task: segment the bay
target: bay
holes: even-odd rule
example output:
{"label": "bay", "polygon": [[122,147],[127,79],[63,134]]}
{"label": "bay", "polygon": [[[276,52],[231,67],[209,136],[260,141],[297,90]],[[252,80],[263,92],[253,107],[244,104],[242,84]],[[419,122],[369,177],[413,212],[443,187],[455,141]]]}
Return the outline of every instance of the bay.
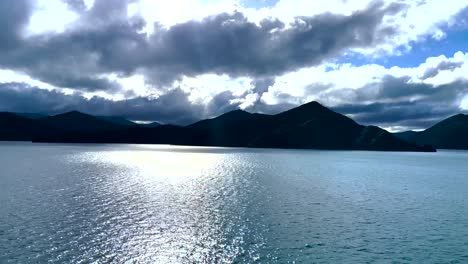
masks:
{"label": "bay", "polygon": [[381,262],[414,263],[468,263],[468,151],[440,151],[435,153],[285,150],[218,148],[148,145],[88,145],[16,143],[0,142],[0,263],[205,263],[358,263]]}

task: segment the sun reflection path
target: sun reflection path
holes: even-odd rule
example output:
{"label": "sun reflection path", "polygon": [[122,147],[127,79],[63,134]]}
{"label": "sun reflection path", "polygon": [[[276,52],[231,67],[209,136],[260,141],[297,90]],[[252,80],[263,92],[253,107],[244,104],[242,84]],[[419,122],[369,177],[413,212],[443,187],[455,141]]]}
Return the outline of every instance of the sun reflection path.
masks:
{"label": "sun reflection path", "polygon": [[86,160],[107,168],[106,180],[97,187],[95,192],[104,197],[99,200],[109,200],[109,204],[102,208],[108,212],[113,210],[121,212],[121,216],[106,233],[117,234],[107,240],[113,252],[120,252],[115,258],[121,260],[148,263],[194,263],[229,263],[235,260],[238,256],[247,254],[245,245],[247,228],[242,217],[248,204],[245,186],[251,184],[243,171],[251,169],[248,164],[235,153],[222,153],[205,148],[147,146],[128,149],[114,150],[87,154]]}
{"label": "sun reflection path", "polygon": [[171,181],[184,181],[183,177],[189,177],[200,173],[205,170],[210,170],[219,160],[219,155],[214,154],[190,152],[151,151],[149,150],[139,150],[135,151],[114,151],[105,154],[104,159],[108,162],[128,167],[138,171],[140,177],[163,177]]}

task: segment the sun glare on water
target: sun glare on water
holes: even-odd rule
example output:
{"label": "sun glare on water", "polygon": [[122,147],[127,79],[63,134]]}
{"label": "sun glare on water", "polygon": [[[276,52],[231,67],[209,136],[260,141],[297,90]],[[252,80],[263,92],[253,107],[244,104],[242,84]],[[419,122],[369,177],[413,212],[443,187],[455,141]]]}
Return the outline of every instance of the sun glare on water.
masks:
{"label": "sun glare on water", "polygon": [[[76,164],[88,164],[84,167],[98,167],[103,169],[91,177],[100,183],[91,187],[91,195],[97,195],[109,203],[103,209],[113,208],[112,211],[125,212],[113,222],[108,232],[121,234],[115,238],[111,236],[105,238],[112,251],[123,253],[118,258],[134,260],[138,262],[169,263],[177,263],[183,260],[205,259],[204,263],[209,263],[215,259],[224,259],[228,262],[238,256],[244,240],[243,235],[228,233],[237,228],[243,228],[243,223],[238,223],[233,219],[227,219],[228,211],[245,204],[239,201],[243,196],[238,193],[239,187],[248,184],[240,177],[236,177],[229,165],[237,161],[233,155],[216,153],[217,149],[192,147],[160,146],[149,145],[145,146],[140,145],[130,148],[126,147],[98,152],[87,152],[72,161]],[[220,247],[215,250],[214,245]]]}
{"label": "sun glare on water", "polygon": [[114,151],[105,153],[105,157],[101,157],[107,162],[130,168],[134,171],[137,171],[140,177],[149,178],[156,177],[165,179],[172,182],[182,181],[186,178],[191,176],[200,174],[203,171],[210,170],[215,164],[217,159],[215,154],[188,152],[182,152],[160,151],[154,151],[142,149],[137,151]]}

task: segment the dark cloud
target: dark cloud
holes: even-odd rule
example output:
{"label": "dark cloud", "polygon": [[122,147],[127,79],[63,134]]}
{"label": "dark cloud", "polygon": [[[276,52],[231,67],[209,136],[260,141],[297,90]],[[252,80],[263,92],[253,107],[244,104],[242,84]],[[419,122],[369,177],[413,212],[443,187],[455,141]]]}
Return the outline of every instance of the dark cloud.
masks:
{"label": "dark cloud", "polygon": [[408,129],[424,129],[429,127],[449,116],[450,116],[463,111],[459,107],[451,104],[446,106],[438,107],[420,102],[415,103],[407,102],[393,102],[391,103],[350,104],[341,105],[333,108],[336,111],[346,114],[362,124],[377,125],[385,127],[402,127]]}
{"label": "dark cloud", "polygon": [[33,11],[32,0],[2,0],[0,3],[0,55],[2,50],[5,52],[17,46],[21,38],[22,32],[27,25],[30,17]]}
{"label": "dark cloud", "polygon": [[386,127],[395,126],[414,128],[419,129],[428,127],[448,116],[463,112],[460,108],[461,101],[468,93],[468,82],[465,80],[459,80],[446,84],[438,86],[421,83],[411,83],[409,77],[395,78],[397,77],[387,76],[381,82],[367,85],[359,89],[348,90],[344,91],[340,90],[323,94],[321,97],[323,101],[328,101],[337,100],[347,102],[334,106],[333,109],[341,113],[349,115],[364,124],[372,124]]}
{"label": "dark cloud", "polygon": [[153,82],[169,82],[183,74],[191,76],[209,72],[219,74],[226,73],[233,76],[269,77],[298,69],[302,67],[320,64],[324,60],[338,55],[350,48],[359,47],[371,47],[394,35],[395,29],[381,26],[383,18],[400,10],[405,6],[394,4],[386,7],[380,2],[375,2],[365,9],[347,16],[328,13],[311,17],[298,17],[294,23],[284,30],[284,24],[277,20],[271,21],[265,20],[259,25],[249,22],[242,13],[224,14],[206,18],[201,21],[192,21],[176,25],[168,29],[159,29],[150,38],[152,52],[146,68],[153,78]]}
{"label": "dark cloud", "polygon": [[274,104],[268,104],[266,103],[262,100],[257,100],[254,104],[250,106],[245,109],[246,111],[254,113],[269,114],[277,114],[282,112],[293,108],[298,106],[299,104],[292,103],[288,102],[281,102]]}
{"label": "dark cloud", "polygon": [[[159,87],[167,86],[182,76],[194,76],[206,73],[227,74],[231,76],[250,76],[260,80],[304,67],[320,64],[324,60],[338,56],[348,49],[358,47],[372,47],[394,35],[395,29],[382,26],[383,17],[394,15],[405,7],[399,3],[386,6],[380,1],[374,2],[365,9],[347,16],[328,13],[311,17],[298,17],[294,23],[287,27],[279,20],[264,20],[258,25],[249,21],[242,13],[224,14],[208,17],[200,21],[191,21],[164,28],[157,25],[154,33],[149,36],[143,31],[146,22],[140,17],[127,17],[127,6],[130,0],[96,0],[93,6],[85,10],[82,1],[66,1],[71,8],[81,10],[80,18],[72,27],[61,33],[46,33],[18,39],[18,32],[26,24],[29,14],[30,3],[23,0],[18,2],[19,14],[10,15],[14,19],[0,20],[0,29],[5,28],[8,40],[11,36],[20,41],[14,50],[6,52],[0,51],[0,63],[2,67],[24,72],[33,77],[45,82],[59,86],[90,91],[115,89],[115,85],[101,76],[112,73],[125,76],[138,72],[145,74],[148,81]],[[83,87],[87,82],[90,87]]]}
{"label": "dark cloud", "polygon": [[84,1],[85,0],[61,0],[68,5],[69,9],[73,11],[78,13],[82,13],[86,11],[87,7]]}
{"label": "dark cloud", "polygon": [[[334,89],[332,85],[324,84],[315,84],[307,87],[306,94],[315,96],[318,101],[336,111],[352,118],[362,124],[386,127],[399,127],[405,129],[425,129],[454,114],[466,112],[466,110],[460,108],[461,101],[468,95],[468,80],[458,80],[442,85],[435,86],[429,84],[412,82],[409,76],[395,77],[389,75],[378,81],[356,89],[345,88],[341,89]],[[270,114],[276,114],[308,102],[302,97],[297,97],[281,91],[273,95],[278,102],[272,106],[260,99],[246,109],[249,111]]]}
{"label": "dark cloud", "polygon": [[[202,119],[214,117],[239,108],[243,98],[250,93],[238,96],[234,95],[229,91],[222,92],[215,96],[207,103],[189,101],[189,94],[178,88],[169,91],[161,96],[154,99],[147,97],[138,97],[130,99],[114,101],[98,97],[87,99],[78,94],[66,95],[60,92],[41,89],[21,83],[0,84],[0,111],[35,112],[53,114],[76,110],[96,115],[122,116],[133,120],[154,121],[176,124],[189,124]],[[332,89],[320,94],[318,101],[340,113],[348,115],[360,123],[376,125],[387,127],[399,127],[415,129],[426,128],[447,117],[465,111],[460,108],[460,102],[468,93],[468,83],[465,79],[438,86],[409,82],[409,77],[396,78],[388,75],[381,82],[369,84],[359,89],[344,89],[336,90]],[[275,114],[292,108],[306,102],[301,99],[285,93],[280,93],[275,96],[279,102],[273,105],[266,104],[261,98],[245,109],[250,112],[269,114]],[[342,102],[336,105],[329,102]]]}
{"label": "dark cloud", "polygon": [[[60,87],[86,91],[105,91],[112,92],[119,89],[118,84],[103,76],[113,73],[122,76],[127,76],[134,72],[138,65],[135,61],[141,61],[145,53],[138,55],[140,51],[144,52],[144,47],[147,43],[146,34],[137,33],[146,25],[143,20],[137,17],[127,18],[126,14],[128,1],[118,0],[112,1],[96,0],[92,8],[85,12],[75,26],[62,33],[47,33],[21,38],[14,49],[6,50],[0,50],[0,63],[3,67],[23,72],[39,80]],[[105,20],[111,16],[115,19]]]}
{"label": "dark cloud", "polygon": [[82,23],[95,26],[107,25],[111,23],[119,23],[128,19],[128,4],[137,1],[135,0],[111,0],[113,1],[105,0],[95,0],[93,6],[84,15],[81,19]]}
{"label": "dark cloud", "polygon": [[161,96],[154,99],[147,97],[138,97],[130,99],[113,101],[96,96],[88,99],[76,93],[67,95],[55,90],[50,91],[22,83],[2,83],[0,86],[0,111],[25,112],[55,114],[76,110],[94,115],[115,116],[120,116],[128,118],[132,120],[149,121],[155,121],[182,125],[189,124],[204,118],[210,118],[229,110],[235,110],[236,106],[229,106],[230,95],[220,94],[206,105],[201,103],[194,103],[189,100],[189,94],[177,88],[172,90]]}
{"label": "dark cloud", "polygon": [[[464,30],[468,29],[468,6],[461,10],[454,16],[453,17],[451,21],[455,23],[456,29],[461,30],[459,29]],[[447,26],[449,25],[444,25]]]}
{"label": "dark cloud", "polygon": [[141,27],[141,25],[127,24],[118,25],[110,25],[97,30],[89,28],[56,35],[43,35],[31,37],[28,41],[23,43],[21,48],[9,52],[0,58],[0,63],[7,65],[11,69],[19,70],[37,79],[59,87],[73,88],[88,91],[104,90],[112,92],[116,88],[117,84],[100,75],[104,74],[115,73],[126,76],[133,72],[132,58],[136,58],[133,54],[138,47],[131,48],[133,44],[138,45],[137,41],[144,41],[143,37],[128,28]]}
{"label": "dark cloud", "polygon": [[427,69],[424,74],[421,78],[423,80],[437,76],[441,71],[452,71],[456,69],[461,67],[463,64],[463,62],[459,62],[441,61],[436,67]]}
{"label": "dark cloud", "polygon": [[251,85],[253,86],[252,92],[256,94],[261,95],[269,90],[270,87],[275,84],[275,79],[273,78],[260,78],[262,79],[257,79],[253,81],[252,81]]}
{"label": "dark cloud", "polygon": [[232,92],[230,91],[224,91],[214,96],[212,99],[206,106],[204,115],[207,117],[214,117],[235,110],[239,109],[240,103],[235,100],[240,98],[235,96],[234,96]]}

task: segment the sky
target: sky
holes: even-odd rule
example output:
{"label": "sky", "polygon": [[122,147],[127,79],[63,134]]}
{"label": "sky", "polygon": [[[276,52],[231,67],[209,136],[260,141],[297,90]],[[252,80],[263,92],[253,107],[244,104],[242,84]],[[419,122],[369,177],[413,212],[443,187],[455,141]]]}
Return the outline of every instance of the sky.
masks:
{"label": "sky", "polygon": [[316,101],[363,124],[377,125],[392,131],[426,128],[445,118],[458,113],[468,113],[468,2],[464,0],[418,0],[396,1],[372,0],[129,0],[1,0],[0,5],[0,111],[54,114],[75,110],[95,115],[121,116],[136,121],[153,121],[183,125],[238,109],[259,113],[274,114],[311,101]]}

